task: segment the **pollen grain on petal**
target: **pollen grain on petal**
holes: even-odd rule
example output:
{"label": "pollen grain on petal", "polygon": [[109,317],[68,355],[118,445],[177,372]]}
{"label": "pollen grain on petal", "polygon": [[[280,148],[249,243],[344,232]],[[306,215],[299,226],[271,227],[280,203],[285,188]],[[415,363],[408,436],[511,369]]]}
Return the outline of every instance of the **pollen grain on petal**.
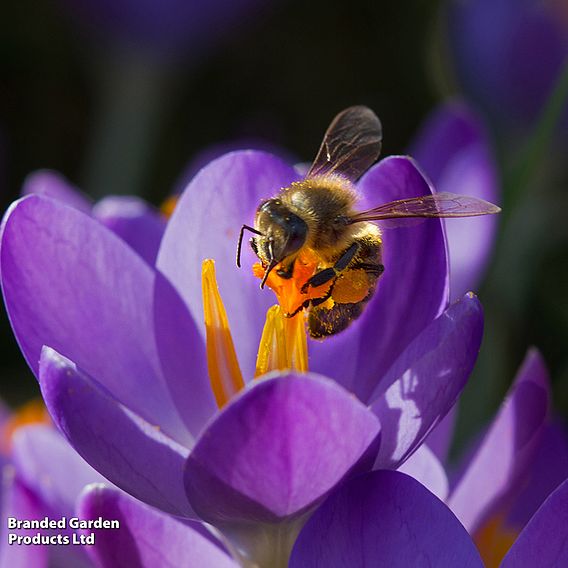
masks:
{"label": "pollen grain on petal", "polygon": [[206,258],[202,265],[202,284],[208,367],[212,388],[218,407],[222,408],[237,392],[244,388],[244,384],[229,326],[226,311],[219,293],[216,279],[214,261]]}

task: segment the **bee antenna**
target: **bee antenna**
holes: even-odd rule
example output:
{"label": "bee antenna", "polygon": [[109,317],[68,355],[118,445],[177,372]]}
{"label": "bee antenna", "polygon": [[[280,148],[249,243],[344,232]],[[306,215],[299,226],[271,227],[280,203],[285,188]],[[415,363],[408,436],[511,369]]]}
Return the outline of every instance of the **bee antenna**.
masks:
{"label": "bee antenna", "polygon": [[241,266],[241,257],[242,243],[244,235],[244,231],[247,230],[251,232],[260,236],[264,235],[259,231],[254,228],[244,224],[241,228],[238,241],[236,259],[236,264],[239,269]]}

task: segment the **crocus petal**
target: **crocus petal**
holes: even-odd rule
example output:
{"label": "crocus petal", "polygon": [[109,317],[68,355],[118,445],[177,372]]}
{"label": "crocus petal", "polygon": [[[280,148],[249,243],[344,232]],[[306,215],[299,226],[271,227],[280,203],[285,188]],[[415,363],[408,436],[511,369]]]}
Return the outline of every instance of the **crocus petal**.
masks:
{"label": "crocus petal", "polygon": [[71,516],[74,512],[77,498],[86,485],[96,482],[102,483],[106,480],[80,457],[77,453],[62,437],[54,428],[42,425],[33,425],[19,428],[13,436],[12,455],[14,464],[19,476],[28,488],[32,489],[37,497],[52,510],[66,516]]}
{"label": "crocus petal", "polygon": [[[231,152],[247,150],[252,150],[266,152],[284,159],[288,163],[294,163],[294,157],[287,150],[261,138],[243,137],[214,144],[207,146],[193,155],[176,181],[173,186],[172,195],[180,195],[200,170],[216,159]],[[309,164],[308,167],[302,175],[308,172]]]}
{"label": "crocus petal", "polygon": [[[451,299],[456,298],[471,289],[477,288],[485,272],[494,244],[499,219],[499,215],[487,215],[469,219],[449,219],[445,221],[450,256],[451,278]],[[449,191],[466,195],[478,196],[482,193],[496,193],[497,181],[492,160],[487,149],[480,145],[470,149],[454,159],[453,163],[447,168],[437,186],[439,191]],[[494,195],[490,198],[482,197],[494,203],[499,203],[500,199]],[[494,190],[480,191],[484,187]]]}
{"label": "crocus petal", "polygon": [[369,453],[376,452],[380,426],[374,415],[352,396],[334,382],[315,375],[290,375],[276,376],[260,381],[229,404],[206,429],[189,457],[186,467],[186,487],[190,501],[203,519],[213,523],[237,521],[273,522],[300,513],[323,496]]}
{"label": "crocus petal", "polygon": [[[377,290],[360,319],[344,332],[321,343],[311,345],[312,369],[332,377],[366,401],[381,378],[411,340],[446,308],[448,297],[448,269],[446,249],[442,225],[438,218],[415,223],[411,221],[396,228],[383,230],[383,263],[386,269],[379,281]],[[390,157],[382,161],[363,176],[357,187],[364,197],[360,208],[367,208],[393,200],[430,194],[432,189],[412,160],[406,157]],[[349,357],[337,357],[336,353],[349,353]]]}
{"label": "crocus petal", "polygon": [[153,270],[122,241],[91,218],[71,208],[40,196],[29,196],[13,204],[4,219],[0,257],[2,283],[8,314],[20,346],[30,366],[37,376],[42,345],[49,345],[73,361],[104,386],[124,404],[180,441],[187,437],[187,432],[176,413],[162,377],[155,345],[152,313],[153,291]]}
{"label": "crocus petal", "polygon": [[44,348],[40,365],[40,382],[44,399],[54,421],[81,456],[108,479],[132,495],[156,507],[180,516],[194,516],[187,502],[183,486],[183,467],[188,451],[139,416],[123,407],[91,378],[72,363],[49,348]]}
{"label": "crocus petal", "polygon": [[490,113],[494,121],[502,125],[527,124],[539,115],[563,68],[568,50],[568,43],[566,31],[565,6],[562,2],[538,2],[534,0],[472,0],[463,2],[454,1],[447,4],[447,27],[452,55],[455,61],[454,69],[458,79],[470,99]]}
{"label": "crocus petal", "polygon": [[[386,374],[383,381],[374,394],[371,409],[378,415],[382,428],[382,441],[375,468],[397,468],[421,444],[427,434],[447,413],[453,405],[471,373],[480,347],[483,324],[482,306],[473,294],[468,294],[460,301],[452,305],[426,328],[416,339],[412,341]],[[390,385],[385,392],[379,392],[383,384]]]}
{"label": "crocus petal", "polygon": [[429,448],[442,463],[445,463],[452,443],[458,411],[458,404],[455,404],[448,413],[432,431],[427,437],[425,441]]}
{"label": "crocus petal", "polygon": [[[488,144],[487,134],[481,120],[465,102],[457,101],[451,101],[440,106],[430,114],[416,135],[410,147],[410,153],[434,183],[442,178],[445,170],[457,155],[471,147],[483,143]],[[495,197],[495,193],[476,193],[475,195],[481,198],[487,199]],[[479,189],[490,189],[485,187]]]}
{"label": "crocus petal", "polygon": [[549,401],[549,389],[547,372],[539,353],[535,349],[528,354],[506,399],[493,423],[453,489],[447,503],[464,525],[472,534],[493,514],[512,492],[516,491],[518,484],[523,478],[537,449],[547,416]]}
{"label": "crocus petal", "polygon": [[162,237],[166,227],[166,220],[160,213],[140,198],[129,196],[113,196],[102,199],[93,208],[92,213],[95,218],[125,241],[149,264],[153,266],[155,262]]}
{"label": "crocus petal", "polygon": [[525,488],[516,498],[507,518],[507,523],[514,527],[521,528],[526,524],[546,499],[568,476],[568,434],[565,424],[559,421],[555,421],[546,426],[541,438],[538,450],[530,466],[530,470]]}
{"label": "crocus petal", "polygon": [[449,488],[448,478],[442,465],[435,455],[426,444],[422,444],[412,456],[397,470],[408,475],[409,475],[418,481],[428,489],[441,500],[445,500],[447,496]]}
{"label": "crocus petal", "polygon": [[[449,192],[478,197],[493,203],[500,203],[497,168],[491,153],[488,137],[481,122],[465,104],[453,103],[442,107],[426,122],[411,152],[432,181],[438,192]],[[450,286],[452,299],[459,298],[469,290],[476,289],[485,271],[494,242],[499,216],[489,215],[470,219],[445,219],[450,261]]]}
{"label": "crocus petal", "polygon": [[30,195],[41,195],[54,199],[85,213],[90,214],[92,206],[91,200],[79,190],[68,182],[66,178],[57,172],[49,170],[39,170],[28,175],[24,181],[21,193],[23,196]]}
{"label": "crocus petal", "polygon": [[78,508],[80,519],[95,520],[101,517],[106,520],[117,520],[120,524],[119,529],[98,529],[85,531],[95,533],[95,546],[88,546],[87,550],[96,565],[102,568],[114,568],[118,566],[134,566],[144,568],[163,566],[186,568],[208,567],[215,568],[237,568],[237,564],[232,560],[214,540],[212,536],[205,537],[206,529],[198,522],[184,522],[162,513],[140,503],[117,490],[102,486],[92,485],[85,490]]}
{"label": "crocus petal", "polygon": [[[36,546],[28,545],[9,544],[5,519],[10,517],[22,520],[42,519],[44,515],[35,497],[24,485],[15,478],[13,471],[8,476],[4,476],[3,484],[2,509],[2,538],[0,542],[0,565],[12,568],[47,568],[49,547],[40,545]],[[8,531],[15,534],[33,536],[30,530],[12,530]]]}
{"label": "crocus petal", "polygon": [[218,284],[227,312],[241,368],[245,379],[253,378],[256,359],[256,346],[259,342],[267,308],[276,302],[271,290],[259,291],[259,280],[252,275],[251,267],[257,259],[245,242],[243,247],[242,270],[235,266],[235,253],[239,231],[243,223],[252,224],[256,210],[262,200],[274,196],[279,189],[298,179],[298,174],[289,166],[271,155],[256,151],[242,151],[228,154],[214,161],[200,171],[181,196],[164,235],[156,266],[171,282],[187,304],[194,320],[199,323],[200,333],[204,336],[201,278],[201,265],[205,258],[215,259]]}
{"label": "crocus petal", "polygon": [[164,375],[174,402],[180,416],[191,434],[196,438],[206,422],[217,410],[215,401],[208,374],[205,343],[185,303],[167,279],[158,271],[155,281],[154,310],[156,341]]}
{"label": "crocus petal", "polygon": [[568,481],[567,479],[550,495],[521,533],[501,564],[501,568],[518,568],[557,567],[568,566]]}
{"label": "crocus petal", "polygon": [[399,472],[377,471],[353,479],[334,494],[316,511],[301,532],[292,552],[289,568],[325,568],[348,567],[353,568],[373,567],[406,568],[413,566],[425,566],[481,568],[482,563],[478,553],[468,534],[451,512],[444,504],[412,478]]}

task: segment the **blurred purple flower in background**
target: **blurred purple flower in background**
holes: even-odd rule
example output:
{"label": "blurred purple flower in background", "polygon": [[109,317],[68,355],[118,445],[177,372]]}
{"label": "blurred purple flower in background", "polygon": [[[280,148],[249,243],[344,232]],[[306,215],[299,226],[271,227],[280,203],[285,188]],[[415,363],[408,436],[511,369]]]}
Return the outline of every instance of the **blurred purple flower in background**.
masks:
{"label": "blurred purple flower in background", "polygon": [[[463,102],[454,101],[441,106],[428,117],[410,147],[410,152],[432,181],[436,190],[474,196],[498,204],[502,203],[496,162],[491,143],[481,119]],[[450,297],[456,300],[469,290],[477,290],[491,259],[500,216],[490,215],[475,218],[454,220],[445,219],[450,261]]]}
{"label": "blurred purple flower in background", "polygon": [[42,169],[27,176],[22,189],[22,195],[42,195],[56,200],[92,216],[130,245],[138,254],[152,266],[155,262],[160,244],[166,225],[166,218],[158,211],[141,199],[133,196],[109,196],[102,199],[95,204],[91,199],[74,187],[62,176],[56,172]]}
{"label": "blurred purple flower in background", "polygon": [[46,536],[60,534],[71,539],[73,531],[70,527],[53,532],[46,530],[7,529],[6,518],[11,517],[21,520],[43,519],[47,516],[54,520],[76,516],[76,502],[79,495],[88,484],[105,482],[104,478],[88,465],[52,427],[41,425],[21,427],[14,433],[9,465],[4,468],[4,480],[2,494],[3,537],[0,546],[0,562],[2,566],[45,568],[52,566],[63,568],[77,568],[91,566],[84,547],[58,545],[21,545],[9,543],[6,533],[30,537],[40,533]]}
{"label": "blurred purple flower in background", "polygon": [[497,123],[514,125],[531,123],[542,109],[558,78],[568,55],[568,11],[564,1],[512,0],[455,0],[449,5],[447,16],[451,55],[454,61],[454,70],[460,83],[468,97],[488,112]]}
{"label": "blurred purple flower in background", "polygon": [[464,459],[452,481],[447,501],[451,508],[471,534],[476,534],[493,516],[497,515],[524,482],[529,468],[536,456],[539,445],[549,417],[550,389],[548,375],[540,355],[534,351],[529,353],[499,411],[474,451]]}
{"label": "blurred purple flower in background", "polygon": [[[513,557],[517,539],[522,543],[532,532],[523,533],[529,522],[544,502],[568,476],[568,436],[564,426],[550,420],[550,388],[548,374],[540,355],[535,349],[528,354],[498,413],[483,435],[465,455],[456,468],[450,469],[450,481],[444,465],[447,459],[445,448],[429,451],[426,443],[399,469],[420,481],[448,505],[475,540],[487,568],[498,567],[510,548]],[[557,551],[552,545],[549,557],[543,557],[541,566],[557,566],[553,559]],[[444,421],[439,428],[448,428],[445,437],[451,438],[451,423]],[[537,538],[545,539],[547,535],[541,535]]]}
{"label": "blurred purple flower in background", "polygon": [[[108,492],[120,506],[100,513],[105,520],[119,520],[120,529],[104,530],[98,534],[94,546],[39,544],[35,545],[9,544],[7,536],[3,538],[0,547],[0,561],[2,566],[44,568],[55,565],[59,568],[85,568],[93,566],[166,566],[165,557],[170,559],[169,565],[182,566],[218,566],[217,558],[225,559],[225,566],[233,565],[219,541],[200,523],[188,521],[181,522],[144,506],[114,487],[84,461],[52,427],[35,425],[19,428],[14,435],[10,465],[5,468],[2,495],[2,520],[11,517],[20,520],[41,520],[47,517],[57,521],[65,517],[68,525],[71,518],[90,519],[89,512],[83,504],[87,500],[82,494]],[[30,538],[40,534],[45,538],[67,537],[72,542],[74,532],[81,534],[80,530],[74,530],[68,526],[66,530],[32,529],[10,529],[10,533]],[[129,517],[129,510],[142,511],[137,517],[156,519],[153,523],[145,522],[136,538],[136,542],[132,542],[132,522],[124,521],[123,516]],[[153,543],[165,536],[159,531],[163,527],[167,532],[168,541],[166,550],[157,549]],[[109,552],[107,544],[109,539],[115,546]],[[184,552],[175,562],[173,553]],[[172,527],[183,527],[183,531],[172,532]],[[151,556],[140,554],[144,550],[150,551]],[[84,529],[83,534],[88,535],[93,531]]]}
{"label": "blurred purple flower in background", "polygon": [[[305,518],[340,482],[364,470],[399,467],[419,446],[425,437],[453,405],[474,364],[481,340],[482,318],[480,303],[470,294],[448,308],[448,269],[442,222],[436,219],[384,233],[384,263],[387,267],[378,290],[362,317],[347,331],[324,342],[310,344],[310,370],[329,376],[276,373],[249,386],[218,412],[209,384],[206,353],[212,355],[203,323],[200,269],[204,257],[216,259],[219,286],[227,311],[244,380],[251,380],[266,310],[272,302],[271,292],[259,292],[256,278],[234,267],[234,246],[240,224],[252,218],[259,202],[299,177],[295,170],[271,155],[252,151],[227,154],[205,167],[187,187],[165,231],[155,269],[91,216],[52,199],[32,194],[13,205],[4,219],[0,257],[3,290],[9,316],[24,355],[38,378],[52,418],[83,457],[105,477],[137,498],[176,516],[207,521],[218,528],[241,556],[271,566],[286,559]],[[366,204],[430,193],[431,189],[410,158],[390,157],[373,167],[357,184]],[[246,250],[242,263],[252,265],[253,254]]]}

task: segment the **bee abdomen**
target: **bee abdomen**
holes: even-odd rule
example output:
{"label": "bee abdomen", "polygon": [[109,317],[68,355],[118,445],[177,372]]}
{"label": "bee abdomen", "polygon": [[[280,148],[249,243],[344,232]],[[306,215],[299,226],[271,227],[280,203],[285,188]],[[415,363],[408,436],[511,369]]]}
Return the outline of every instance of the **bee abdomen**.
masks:
{"label": "bee abdomen", "polygon": [[361,315],[366,301],[346,304],[336,304],[330,308],[317,306],[310,309],[308,319],[308,329],[310,337],[314,339],[319,339],[333,335],[346,329],[352,321],[356,319]]}

